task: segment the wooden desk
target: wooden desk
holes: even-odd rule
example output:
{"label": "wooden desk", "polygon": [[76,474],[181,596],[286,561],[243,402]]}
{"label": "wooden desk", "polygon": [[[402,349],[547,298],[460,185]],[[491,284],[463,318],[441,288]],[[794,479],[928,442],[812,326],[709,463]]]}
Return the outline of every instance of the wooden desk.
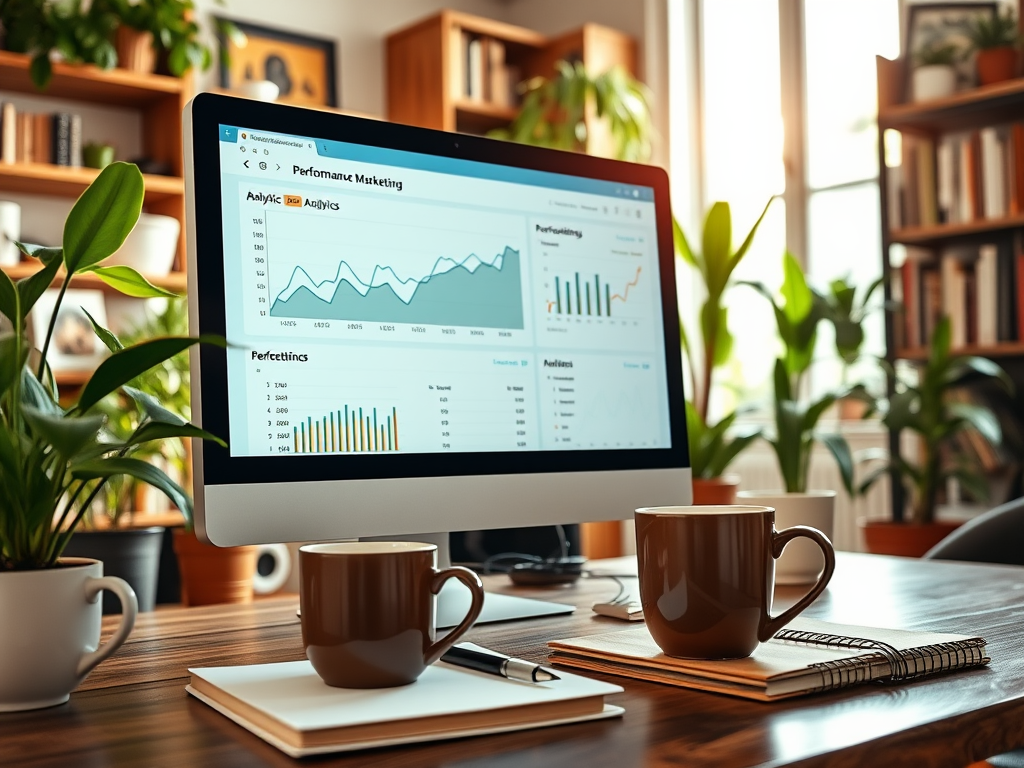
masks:
{"label": "wooden desk", "polygon": [[[843,622],[980,634],[988,639],[992,666],[900,686],[867,686],[769,705],[617,678],[627,691],[611,700],[627,709],[623,719],[305,761],[303,765],[382,766],[514,766],[603,767],[709,765],[949,766],[956,768],[1024,744],[1024,655],[1019,644],[1024,621],[1024,568],[944,563],[841,553],[833,583],[806,615]],[[142,616],[128,644],[93,673],[67,705],[35,712],[0,716],[0,762],[5,766],[293,766],[298,764],[185,693],[186,667],[303,659],[295,598],[278,598],[247,606],[165,610]],[[576,603],[580,608],[571,616],[478,627],[470,636],[476,642],[529,659],[543,660],[545,640],[624,628],[626,624],[594,616],[588,606],[613,596],[618,588],[609,580],[592,580],[571,589],[546,591],[546,597]],[[788,587],[778,594],[782,604],[796,598],[799,591]],[[604,561],[599,568],[622,572],[626,562]],[[498,589],[508,580],[492,578],[488,587]]]}

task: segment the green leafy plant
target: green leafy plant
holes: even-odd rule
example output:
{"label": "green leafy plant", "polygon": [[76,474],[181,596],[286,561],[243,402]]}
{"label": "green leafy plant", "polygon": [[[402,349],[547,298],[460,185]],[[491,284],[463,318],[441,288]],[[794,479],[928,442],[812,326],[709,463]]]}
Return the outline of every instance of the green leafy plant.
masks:
{"label": "green leafy plant", "polygon": [[733,251],[731,209],[727,202],[717,202],[709,210],[705,219],[700,252],[693,249],[677,221],[673,220],[673,232],[676,254],[700,275],[707,296],[700,308],[700,334],[690,334],[680,321],[681,340],[691,378],[691,402],[687,403],[687,420],[692,476],[707,479],[720,476],[735,457],[758,437],[759,430],[749,429],[737,435],[728,435],[736,419],[736,412],[729,414],[716,423],[709,423],[709,408],[714,369],[726,363],[730,357],[733,345],[733,337],[728,326],[728,311],[722,300],[726,291],[733,283],[732,275],[747,252],[770,204],[770,199],[738,249]]}
{"label": "green leafy plant", "polygon": [[117,62],[117,55],[110,39],[118,20],[101,3],[89,3],[84,0],[0,0],[0,25],[5,31],[5,45],[8,50],[32,56],[29,71],[33,84],[40,90],[46,89],[52,75],[51,53],[58,53],[66,62],[92,64],[104,69],[113,68]]}
{"label": "green leafy plant", "polygon": [[[128,284],[131,295],[150,297],[167,295],[128,267],[104,267],[100,263],[118,249],[139,218],[143,197],[143,177],[135,165],[114,162],[102,171],[74,205],[65,223],[61,248],[18,244],[26,255],[41,262],[41,270],[15,284],[6,274],[0,271],[0,309],[14,329],[0,336],[0,570],[24,570],[53,567],[86,511],[111,477],[130,475],[164,492],[190,519],[192,502],[182,488],[155,466],[129,455],[136,446],[179,436],[223,441],[171,412],[153,396],[126,385],[137,376],[201,341],[224,345],[223,338],[176,336],[150,339],[125,347],[112,332],[93,322],[95,332],[112,353],[95,370],[70,408],[61,407],[45,355],[53,332],[53,321],[48,325],[41,353],[32,349],[24,333],[27,314],[64,266],[65,272],[53,318],[74,275],[89,272],[114,285]],[[122,389],[146,415],[128,439],[117,439],[106,429],[106,418],[96,410],[100,400]]]}
{"label": "green leafy plant", "polygon": [[939,40],[934,40],[922,45],[913,55],[915,65],[919,67],[930,66],[952,66],[956,64],[962,55],[957,45]]}
{"label": "green leafy plant", "polygon": [[896,392],[887,400],[880,403],[883,424],[897,434],[907,430],[917,435],[919,455],[916,463],[901,456],[893,456],[869,472],[860,485],[860,491],[865,492],[884,475],[889,474],[902,483],[910,495],[910,522],[930,524],[934,519],[939,489],[953,476],[976,498],[988,498],[988,486],[977,467],[964,457],[954,464],[943,461],[942,449],[962,430],[972,427],[987,441],[994,445],[1002,440],[1002,432],[998,419],[989,408],[977,404],[952,401],[948,393],[964,384],[968,379],[981,377],[995,380],[1010,393],[1014,392],[1012,381],[1001,367],[986,358],[951,354],[951,331],[948,317],[943,317],[937,325],[933,335],[929,357],[916,382],[897,376],[890,367],[889,372],[896,383]]}
{"label": "green leafy plant", "polygon": [[868,315],[882,306],[872,304],[873,295],[883,285],[885,278],[879,278],[868,285],[863,294],[858,297],[856,286],[851,283],[846,276],[830,282],[827,292],[821,295],[825,316],[834,326],[836,352],[843,365],[843,384],[847,383],[849,368],[860,359],[865,336],[863,324]]}
{"label": "green leafy plant", "polygon": [[653,126],[649,105],[649,93],[645,86],[627,73],[620,65],[598,75],[591,77],[581,62],[572,63],[560,61],[555,64],[555,77],[535,77],[522,84],[523,101],[519,112],[508,128],[490,131],[491,137],[528,144],[572,151],[585,151],[588,137],[586,121],[587,109],[592,105],[596,117],[607,122],[614,146],[614,156],[619,159],[643,163],[650,158]]}
{"label": "green leafy plant", "polygon": [[[211,50],[199,38],[200,28],[194,20],[196,13],[194,0],[93,0],[109,10],[121,23],[138,31],[151,33],[158,52],[166,55],[167,66],[171,74],[180,77],[193,67],[204,71],[210,67],[212,60]],[[233,23],[218,19],[217,24],[221,33],[236,40],[244,41],[244,36]]]}
{"label": "green leafy plant", "polygon": [[972,50],[983,50],[1006,47],[1016,47],[1020,40],[1016,15],[1010,8],[1003,13],[996,13],[988,15],[982,13],[976,14],[964,22],[964,32],[970,42]]}
{"label": "green leafy plant", "polygon": [[770,302],[774,312],[778,333],[784,348],[783,356],[776,360],[773,373],[775,431],[767,439],[775,452],[786,491],[792,493],[807,492],[810,461],[814,442],[822,443],[835,457],[846,492],[853,493],[853,460],[848,444],[841,435],[820,432],[817,427],[822,415],[841,397],[849,395],[851,391],[829,392],[813,402],[805,403],[801,398],[805,377],[812,362],[817,339],[817,328],[826,315],[824,300],[809,287],[801,267],[794,257],[787,251],[783,258],[784,277],[781,289],[781,302],[764,284],[753,282],[745,283],[756,290]]}
{"label": "green leafy plant", "polygon": [[[190,418],[189,362],[187,352],[181,352],[142,373],[130,382],[129,386],[156,398],[163,406],[186,419]],[[131,346],[151,338],[188,335],[188,324],[185,299],[167,299],[164,309],[156,313],[147,310],[145,320],[120,336],[121,344]],[[130,396],[121,390],[107,396],[96,408],[107,417],[107,429],[123,443],[140,427],[147,417]],[[108,479],[103,496],[103,509],[111,525],[116,527],[135,509],[136,501],[142,483],[132,476],[125,475]],[[181,437],[135,445],[129,455],[147,461],[162,460],[175,478],[185,477],[187,452]]]}

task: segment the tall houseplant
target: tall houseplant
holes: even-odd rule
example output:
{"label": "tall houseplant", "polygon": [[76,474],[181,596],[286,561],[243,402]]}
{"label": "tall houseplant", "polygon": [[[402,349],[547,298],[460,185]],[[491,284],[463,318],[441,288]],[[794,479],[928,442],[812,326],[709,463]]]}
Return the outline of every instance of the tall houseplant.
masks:
{"label": "tall houseplant", "polygon": [[[0,676],[0,709],[39,706],[64,700],[83,675],[78,659],[54,658],[53,647],[41,640],[55,633],[82,636],[84,645],[97,647],[99,622],[85,603],[71,611],[58,598],[82,583],[81,600],[95,591],[100,565],[91,561],[61,562],[62,551],[89,507],[111,477],[129,475],[160,489],[189,516],[192,510],[189,496],[160,469],[128,455],[135,446],[175,437],[221,440],[172,413],[155,398],[125,385],[141,373],[201,341],[224,344],[218,337],[173,337],[150,339],[125,348],[109,330],[94,324],[96,332],[112,353],[87,380],[73,406],[61,407],[46,357],[58,309],[43,336],[42,350],[33,350],[26,336],[26,317],[62,266],[66,273],[61,285],[57,308],[76,274],[90,273],[130,296],[151,297],[165,294],[129,267],[101,265],[121,245],[139,217],[143,198],[143,177],[136,166],[117,162],[104,169],[78,200],[66,219],[61,247],[21,245],[22,252],[40,263],[40,271],[16,283],[0,271],[0,309],[14,329],[0,336],[0,613],[0,659],[19,658],[18,675]],[[127,439],[116,439],[105,429],[105,417],[95,411],[100,400],[121,388],[137,403],[147,417]],[[50,671],[66,667],[72,671],[56,679]]]}
{"label": "tall houseplant", "polygon": [[860,491],[865,492],[882,477],[888,475],[903,484],[909,498],[908,519],[901,523],[863,522],[867,544],[871,552],[921,556],[956,526],[935,521],[938,493],[949,478],[954,478],[976,498],[987,498],[988,487],[977,466],[966,455],[954,463],[944,459],[943,451],[962,430],[973,428],[983,440],[996,446],[1003,439],[1000,424],[992,410],[982,405],[952,400],[950,393],[966,384],[969,379],[991,379],[1012,394],[1013,382],[1001,367],[987,358],[951,354],[951,333],[949,317],[943,317],[937,325],[933,335],[929,357],[915,381],[890,372],[896,382],[896,390],[889,399],[880,403],[883,424],[898,435],[906,431],[915,436],[917,449],[916,461],[904,456],[892,456],[871,471],[860,484]]}
{"label": "tall houseplant", "polygon": [[[741,499],[775,507],[778,526],[809,525],[832,537],[835,489],[813,491],[808,489],[810,465],[814,445],[819,442],[828,449],[836,461],[843,485],[849,494],[853,489],[853,461],[849,447],[842,435],[819,430],[818,425],[823,415],[845,392],[828,392],[814,400],[805,397],[806,377],[814,358],[819,323],[825,319],[825,302],[808,285],[800,264],[788,251],[783,256],[783,280],[779,297],[762,283],[747,283],[771,303],[784,353],[775,362],[773,374],[773,429],[766,437],[776,456],[785,491],[749,491],[738,494]],[[825,563],[814,547],[799,547],[804,542],[793,542],[778,561],[777,578],[781,583],[809,583],[814,581]]]}
{"label": "tall houseplant", "polygon": [[676,254],[700,276],[705,295],[699,314],[699,333],[690,333],[680,321],[680,335],[691,378],[690,399],[686,405],[687,425],[695,503],[732,503],[738,481],[722,479],[730,463],[757,438],[760,430],[750,429],[736,435],[729,434],[737,417],[736,411],[727,414],[716,423],[708,420],[714,370],[729,361],[733,345],[724,298],[727,289],[733,285],[733,273],[747,252],[770,204],[770,199],[737,250],[733,251],[731,211],[729,203],[717,202],[711,207],[705,219],[700,252],[693,249],[677,221],[673,220],[673,231]]}
{"label": "tall houseplant", "polygon": [[581,62],[558,61],[555,66],[556,74],[549,78],[538,76],[523,83],[520,87],[524,97],[519,112],[508,128],[491,131],[490,137],[551,148],[582,152],[588,148],[587,111],[592,108],[598,120],[606,122],[612,139],[612,155],[617,159],[644,163],[650,158],[653,129],[647,88],[618,65],[601,74],[591,75]]}

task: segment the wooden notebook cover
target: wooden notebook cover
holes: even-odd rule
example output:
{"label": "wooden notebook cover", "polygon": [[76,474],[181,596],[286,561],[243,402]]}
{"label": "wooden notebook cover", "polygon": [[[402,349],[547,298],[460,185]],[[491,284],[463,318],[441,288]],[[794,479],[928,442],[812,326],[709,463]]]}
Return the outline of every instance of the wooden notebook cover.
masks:
{"label": "wooden notebook cover", "polygon": [[307,661],[273,664],[188,670],[193,674],[188,692],[288,754],[298,756],[523,729],[621,715],[622,709],[604,704],[604,696],[622,691],[621,687],[573,675],[563,675],[561,680],[539,684],[521,683],[444,664],[430,666],[416,683],[398,688],[366,690],[332,688],[324,684]]}

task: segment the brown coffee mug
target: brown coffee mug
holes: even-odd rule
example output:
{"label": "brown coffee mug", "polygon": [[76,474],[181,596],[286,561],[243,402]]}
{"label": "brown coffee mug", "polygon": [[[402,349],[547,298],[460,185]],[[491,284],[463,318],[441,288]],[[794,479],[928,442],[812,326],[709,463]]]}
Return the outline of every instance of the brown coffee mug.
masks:
{"label": "brown coffee mug", "polygon": [[[657,645],[669,656],[699,659],[723,659],[748,657],[760,642],[765,642],[807,607],[826,588],[835,568],[834,550],[828,538],[816,529],[798,525],[778,532],[774,527],[775,510],[769,506],[722,506],[666,507],[637,509],[635,516],[640,595],[647,626]],[[812,588],[793,606],[776,617],[771,616],[776,562],[787,543],[798,537],[807,537],[819,546],[825,558],[825,568]]]}
{"label": "brown coffee mug", "polygon": [[[313,668],[328,685],[346,688],[382,688],[411,684],[473,625],[482,610],[484,597],[483,586],[477,575],[466,568],[454,567],[438,571],[436,545],[410,542],[352,542],[307,545],[300,548],[300,601],[303,644]],[[435,639],[436,596],[446,580],[456,578],[471,590],[471,608],[461,623],[440,640]]]}

